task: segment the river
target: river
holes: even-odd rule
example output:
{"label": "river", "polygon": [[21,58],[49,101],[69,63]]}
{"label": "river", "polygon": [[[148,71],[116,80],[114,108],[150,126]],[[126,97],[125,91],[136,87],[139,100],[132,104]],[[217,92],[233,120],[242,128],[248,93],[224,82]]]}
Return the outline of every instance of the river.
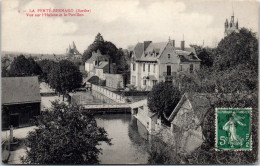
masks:
{"label": "river", "polygon": [[109,145],[103,142],[99,147],[103,149],[101,154],[99,156],[100,164],[147,164],[148,160],[148,135],[146,130],[143,125],[130,114],[104,114],[102,115],[95,115],[97,122],[98,126],[103,127],[108,133],[108,137],[112,139],[111,143],[114,145]]}

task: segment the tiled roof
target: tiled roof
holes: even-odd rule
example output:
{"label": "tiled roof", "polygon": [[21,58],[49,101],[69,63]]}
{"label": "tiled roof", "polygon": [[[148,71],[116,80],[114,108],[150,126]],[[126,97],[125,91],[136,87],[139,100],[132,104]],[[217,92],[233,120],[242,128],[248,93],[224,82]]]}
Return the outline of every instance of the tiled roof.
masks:
{"label": "tiled roof", "polygon": [[35,77],[3,77],[2,80],[2,104],[12,104],[25,103],[40,102],[41,100],[40,93],[40,89],[37,76],[33,76]]}
{"label": "tiled roof", "polygon": [[195,114],[201,122],[203,120],[204,116],[207,112],[210,108],[211,110],[211,104],[212,104],[217,101],[217,98],[212,95],[208,93],[185,93],[182,97],[178,104],[175,108],[167,120],[172,121],[177,114],[179,110],[182,106],[183,103],[188,99],[191,105],[192,105],[192,109],[193,109]]}
{"label": "tiled roof", "polygon": [[185,94],[189,100],[196,115],[200,121],[200,122],[203,121],[204,115],[207,113],[210,108],[211,110],[211,103],[212,105],[215,101],[216,103],[217,98],[216,98],[212,95],[208,93],[195,93],[193,94],[189,93],[185,93]]}

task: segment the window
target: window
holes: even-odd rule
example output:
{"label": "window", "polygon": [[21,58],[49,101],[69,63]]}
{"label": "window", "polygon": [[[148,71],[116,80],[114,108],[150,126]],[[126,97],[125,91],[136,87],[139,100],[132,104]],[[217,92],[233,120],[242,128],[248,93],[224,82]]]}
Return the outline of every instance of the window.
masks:
{"label": "window", "polygon": [[179,70],[182,71],[183,69],[182,70],[182,66],[181,64]]}
{"label": "window", "polygon": [[170,59],[170,54],[168,54],[168,59]]}
{"label": "window", "polygon": [[190,63],[190,73],[193,73],[193,68],[194,68],[192,63],[191,65]]}
{"label": "window", "polygon": [[154,68],[156,68],[156,64],[154,64],[153,66],[153,70],[154,74],[156,69]]}
{"label": "window", "polygon": [[133,71],[135,71],[136,65],[137,64],[133,63]]}
{"label": "window", "polygon": [[154,86],[157,82],[157,80],[154,80],[152,82]]}
{"label": "window", "polygon": [[146,80],[143,80],[143,85],[146,85]]}
{"label": "window", "polygon": [[145,71],[145,62],[143,65],[143,71]]}
{"label": "window", "polygon": [[150,64],[148,64],[148,72],[150,72]]}
{"label": "window", "polygon": [[136,76],[132,76],[132,80],[131,80],[133,85],[137,84],[136,83]]}
{"label": "window", "polygon": [[171,75],[171,66],[168,65],[167,68],[167,75]]}

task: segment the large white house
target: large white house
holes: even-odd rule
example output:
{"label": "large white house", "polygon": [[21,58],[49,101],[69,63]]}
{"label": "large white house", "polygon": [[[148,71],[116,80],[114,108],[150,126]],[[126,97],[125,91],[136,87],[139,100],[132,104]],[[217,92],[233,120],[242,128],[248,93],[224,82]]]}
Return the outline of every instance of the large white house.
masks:
{"label": "large white house", "polygon": [[197,56],[194,48],[185,48],[185,42],[181,40],[181,47],[175,47],[175,40],[170,40],[167,42],[154,43],[151,41],[145,41],[142,43],[137,43],[133,51],[132,57],[131,68],[131,84],[135,86],[139,90],[151,90],[152,86],[159,82],[163,81],[167,81],[172,82],[177,74],[181,72],[187,72],[192,73],[200,68],[200,60]]}

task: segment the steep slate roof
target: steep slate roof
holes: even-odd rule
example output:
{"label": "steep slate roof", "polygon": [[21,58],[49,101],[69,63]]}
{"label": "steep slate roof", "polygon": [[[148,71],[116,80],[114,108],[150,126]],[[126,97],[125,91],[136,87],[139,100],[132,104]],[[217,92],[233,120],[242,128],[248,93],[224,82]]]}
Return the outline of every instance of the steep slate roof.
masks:
{"label": "steep slate roof", "polygon": [[[142,55],[140,59],[142,61],[157,61],[158,57],[160,57],[161,54],[164,50],[168,43],[169,42],[161,42],[157,43],[150,43],[148,47],[146,49]],[[155,53],[155,55],[151,55],[151,53]]]}
{"label": "steep slate roof", "polygon": [[[137,44],[134,49],[136,60],[141,61],[148,61],[155,62],[160,56],[164,50],[167,45],[169,41],[168,42],[164,42],[152,43],[152,41],[144,51],[144,43],[137,43]],[[181,62],[197,62],[202,61],[197,57],[195,49],[191,47],[184,48],[182,51],[180,47],[174,47],[174,49],[179,58],[180,58]],[[151,53],[155,53],[155,55],[151,55]]]}
{"label": "steep slate roof", "polygon": [[37,76],[33,76],[35,77],[3,77],[2,80],[2,104],[12,104],[27,103],[40,102],[41,100],[40,93],[40,89]]}
{"label": "steep slate roof", "polygon": [[137,44],[134,49],[135,55],[137,59],[141,58],[142,55],[144,51],[144,44],[142,43],[137,43]]}
{"label": "steep slate roof", "polygon": [[177,114],[179,110],[182,106],[183,103],[187,100],[189,101],[195,114],[201,122],[203,120],[204,116],[207,112],[210,108],[211,110],[211,104],[212,104],[217,101],[217,98],[216,98],[212,95],[208,93],[185,93],[182,97],[181,99],[171,114],[168,119],[170,121],[174,120],[174,118]]}
{"label": "steep slate roof", "polygon": [[195,49],[192,47],[185,48],[184,50],[180,50],[182,49],[179,47],[175,47],[176,52],[179,57],[182,63],[183,62],[192,62],[196,61],[199,62],[201,61],[197,56]]}
{"label": "steep slate roof", "polygon": [[92,63],[98,59],[101,61],[104,60],[106,60],[110,57],[107,55],[102,55],[100,51],[100,50],[95,51],[97,52],[93,51],[92,54],[92,56],[85,62],[88,63]]}
{"label": "steep slate roof", "polygon": [[184,50],[181,49],[181,47],[175,47],[176,50],[189,52],[194,52],[192,53],[196,54],[196,50],[192,47],[185,47]]}

